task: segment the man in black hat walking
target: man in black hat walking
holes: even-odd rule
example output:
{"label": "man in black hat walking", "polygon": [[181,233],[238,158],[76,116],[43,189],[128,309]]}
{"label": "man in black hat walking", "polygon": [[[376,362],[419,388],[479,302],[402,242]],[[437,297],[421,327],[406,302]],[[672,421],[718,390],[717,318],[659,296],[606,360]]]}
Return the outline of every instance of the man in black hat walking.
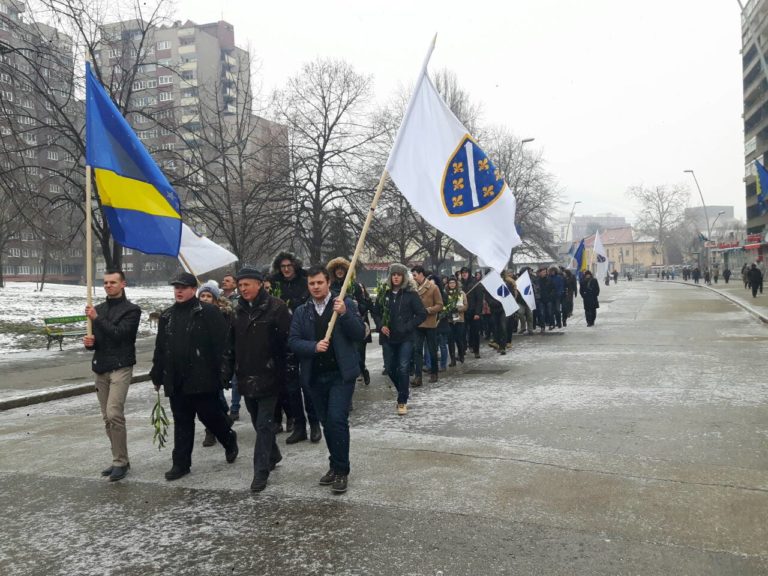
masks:
{"label": "man in black hat walking", "polygon": [[164,387],[165,395],[169,397],[174,420],[174,433],[173,464],[171,469],[164,474],[169,482],[190,473],[196,415],[225,449],[226,462],[233,463],[239,453],[236,435],[220,406],[218,394],[222,381],[223,355],[226,347],[227,323],[217,306],[199,301],[196,296],[197,280],[192,274],[182,273],[170,282],[174,289],[175,304],[162,313],[159,321],[151,373],[151,379],[156,389]]}
{"label": "man in black hat walking", "polygon": [[274,418],[278,397],[285,382],[287,342],[291,319],[287,305],[281,300],[270,295],[263,287],[264,277],[260,271],[247,267],[241,269],[236,276],[239,297],[229,335],[229,348],[226,354],[225,371],[224,375],[227,380],[234,374],[237,378],[239,391],[243,397],[256,433],[253,461],[254,473],[251,490],[257,492],[264,490],[270,473],[282,459],[275,437]]}

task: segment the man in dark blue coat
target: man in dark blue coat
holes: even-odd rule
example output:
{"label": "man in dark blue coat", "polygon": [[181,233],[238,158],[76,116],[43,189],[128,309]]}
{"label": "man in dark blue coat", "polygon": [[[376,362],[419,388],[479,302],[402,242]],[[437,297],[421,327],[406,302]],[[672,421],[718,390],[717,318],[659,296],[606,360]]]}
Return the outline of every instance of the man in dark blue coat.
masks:
{"label": "man in dark blue coat", "polygon": [[[318,482],[322,485],[330,485],[333,492],[339,494],[346,492],[350,468],[349,457],[350,436],[349,431],[349,410],[356,379],[360,374],[358,347],[365,337],[364,325],[353,299],[332,299],[330,288],[330,275],[324,267],[315,266],[308,270],[307,277],[310,299],[294,311],[289,338],[289,346],[299,359],[302,386],[309,391],[322,425],[329,453],[330,469]],[[334,311],[339,315],[330,341],[324,338]]]}

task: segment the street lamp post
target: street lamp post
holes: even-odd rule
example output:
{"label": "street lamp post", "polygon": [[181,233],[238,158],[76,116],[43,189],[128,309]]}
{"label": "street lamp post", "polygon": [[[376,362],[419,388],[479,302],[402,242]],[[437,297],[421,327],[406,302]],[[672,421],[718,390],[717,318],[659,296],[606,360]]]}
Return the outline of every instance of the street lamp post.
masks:
{"label": "street lamp post", "polygon": [[573,219],[574,214],[576,205],[582,202],[580,201],[574,201],[567,225],[565,233],[564,240],[567,241],[568,236],[572,219]]}
{"label": "street lamp post", "polygon": [[726,211],[722,210],[718,212],[718,213],[712,224],[712,227],[711,227],[714,232],[716,224],[716,223],[720,216],[724,215]]}
{"label": "street lamp post", "polygon": [[[525,138],[520,141],[520,164],[522,169],[522,161],[524,156],[524,151],[523,149],[525,144],[532,142],[536,139],[531,137],[529,138]],[[510,255],[510,259],[509,263],[511,268],[514,269],[514,258],[515,250],[513,249]],[[517,191],[519,176],[515,182],[515,191]],[[522,172],[521,168],[520,172]]]}
{"label": "street lamp post", "polygon": [[[704,211],[705,218],[707,226],[707,242],[711,241],[711,228],[708,216],[708,211],[702,192],[695,174],[694,170],[690,169],[686,169],[683,173],[690,173],[694,180],[697,189],[699,193],[702,204]],[[704,248],[704,252],[706,256],[706,261],[708,267],[709,265],[709,251],[705,244]]]}

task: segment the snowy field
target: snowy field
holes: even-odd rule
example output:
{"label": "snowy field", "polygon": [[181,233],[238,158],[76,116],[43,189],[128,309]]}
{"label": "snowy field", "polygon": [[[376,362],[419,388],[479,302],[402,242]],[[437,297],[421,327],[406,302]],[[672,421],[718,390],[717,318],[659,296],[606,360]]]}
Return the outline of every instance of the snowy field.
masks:
{"label": "snowy field", "polygon": [[[37,292],[35,282],[24,283],[8,282],[4,288],[0,288],[0,354],[17,353],[34,350],[45,350],[47,341],[44,331],[43,319],[49,317],[83,315],[86,301],[86,288],[82,286],[47,284],[42,292]],[[172,288],[168,286],[146,288],[129,286],[126,290],[127,297],[142,308],[142,314],[139,335],[146,336],[151,334],[148,318],[150,312],[163,309],[173,303]],[[102,287],[97,285],[93,302],[98,303],[105,299]],[[79,347],[82,343],[76,338],[65,338],[64,347]]]}

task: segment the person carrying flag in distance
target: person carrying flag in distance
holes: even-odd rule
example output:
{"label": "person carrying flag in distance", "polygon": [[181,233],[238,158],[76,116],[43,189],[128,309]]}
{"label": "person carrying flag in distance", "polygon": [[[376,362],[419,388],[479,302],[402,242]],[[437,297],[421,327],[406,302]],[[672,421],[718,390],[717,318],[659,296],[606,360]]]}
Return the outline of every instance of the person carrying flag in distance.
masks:
{"label": "person carrying flag in distance", "polygon": [[[348,416],[356,379],[360,374],[358,354],[359,343],[365,339],[364,324],[358,312],[356,303],[350,298],[333,298],[330,289],[330,275],[325,267],[315,266],[308,269],[307,276],[310,299],[295,310],[292,319],[288,344],[299,360],[300,366],[299,374],[305,389],[309,391],[321,421],[329,454],[330,468],[319,480],[320,485],[330,485],[333,492],[339,494],[346,492],[350,470],[349,453],[350,440]],[[325,337],[333,312],[338,313],[338,320],[329,342]]]}
{"label": "person carrying flag in distance", "polygon": [[427,318],[427,313],[417,292],[415,284],[411,279],[407,269],[403,264],[395,263],[389,267],[388,286],[385,298],[380,302],[377,298],[376,313],[381,319],[381,340],[388,370],[388,374],[397,391],[397,414],[402,415],[407,414],[407,405],[409,398],[409,373],[413,355],[413,345],[415,329]]}

